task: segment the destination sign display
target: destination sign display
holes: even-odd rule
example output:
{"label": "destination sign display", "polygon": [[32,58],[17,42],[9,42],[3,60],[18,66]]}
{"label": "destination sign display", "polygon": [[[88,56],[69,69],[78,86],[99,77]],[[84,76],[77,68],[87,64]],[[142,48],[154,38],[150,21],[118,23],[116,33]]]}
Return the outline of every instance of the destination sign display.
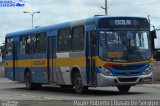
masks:
{"label": "destination sign display", "polygon": [[115,25],[132,25],[132,21],[130,20],[115,20]]}
{"label": "destination sign display", "polygon": [[121,28],[125,27],[126,28],[150,28],[149,24],[147,19],[143,18],[133,18],[127,17],[129,18],[125,18],[119,17],[121,18],[115,17],[117,18],[103,18],[99,19],[98,23],[98,27],[101,28]]}

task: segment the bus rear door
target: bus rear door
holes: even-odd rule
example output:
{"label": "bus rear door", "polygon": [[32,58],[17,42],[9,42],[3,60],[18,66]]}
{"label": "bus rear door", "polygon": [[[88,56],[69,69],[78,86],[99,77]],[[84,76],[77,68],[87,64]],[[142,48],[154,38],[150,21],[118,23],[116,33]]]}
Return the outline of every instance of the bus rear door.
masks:
{"label": "bus rear door", "polygon": [[56,56],[56,37],[49,37],[48,40],[48,50],[49,48],[48,53],[48,60],[49,74],[49,82],[51,83],[55,83],[56,81],[56,62],[55,64],[56,60],[55,62]]}
{"label": "bus rear door", "polygon": [[12,66],[13,70],[13,71],[12,75],[13,73],[12,77],[13,75],[13,80],[17,80],[18,77],[21,77],[19,76],[16,77],[16,73],[18,69],[17,62],[18,56],[18,52],[19,48],[18,50],[19,45],[19,41],[18,43],[19,38],[15,38],[17,37],[13,38],[13,45],[12,52],[13,64],[13,68]]}
{"label": "bus rear door", "polygon": [[86,37],[87,35],[86,39],[87,37],[87,42],[86,40],[87,45],[87,49],[86,49],[88,53],[86,54],[88,54],[87,57],[87,69],[88,67],[87,71],[87,75],[88,79],[87,78],[88,84],[95,86],[96,86],[96,75],[95,60],[96,46],[95,42],[96,44],[95,39],[95,32],[89,31],[88,30]]}

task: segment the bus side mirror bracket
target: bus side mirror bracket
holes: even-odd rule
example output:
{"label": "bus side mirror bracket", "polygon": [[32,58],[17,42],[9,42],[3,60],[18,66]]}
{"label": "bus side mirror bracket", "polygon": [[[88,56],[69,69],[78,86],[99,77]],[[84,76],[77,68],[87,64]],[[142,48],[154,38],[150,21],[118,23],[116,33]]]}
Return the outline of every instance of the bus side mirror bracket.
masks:
{"label": "bus side mirror bracket", "polygon": [[92,39],[91,40],[93,45],[96,45],[97,40],[96,37],[96,31],[92,31],[91,33],[91,37]]}
{"label": "bus side mirror bracket", "polygon": [[156,39],[157,37],[155,28],[152,32],[151,30],[151,35],[152,39]]}

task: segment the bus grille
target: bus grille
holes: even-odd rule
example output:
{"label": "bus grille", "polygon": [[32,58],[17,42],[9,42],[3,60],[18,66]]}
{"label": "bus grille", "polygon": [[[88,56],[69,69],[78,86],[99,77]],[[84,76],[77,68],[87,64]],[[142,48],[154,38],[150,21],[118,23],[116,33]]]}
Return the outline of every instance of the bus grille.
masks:
{"label": "bus grille", "polygon": [[138,72],[117,72],[114,74],[119,75],[140,75],[142,73]]}
{"label": "bus grille", "polygon": [[119,78],[117,79],[121,82],[135,82],[137,79],[137,77],[133,77],[135,78]]}
{"label": "bus grille", "polygon": [[136,70],[141,68],[144,67],[144,64],[140,64],[142,65],[138,65],[126,66],[113,66],[111,67],[117,70]]}

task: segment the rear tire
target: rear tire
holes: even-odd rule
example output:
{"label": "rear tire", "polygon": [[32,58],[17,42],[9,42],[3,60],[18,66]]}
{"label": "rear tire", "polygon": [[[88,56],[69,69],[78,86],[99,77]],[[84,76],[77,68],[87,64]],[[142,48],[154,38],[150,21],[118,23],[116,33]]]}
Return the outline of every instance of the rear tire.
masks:
{"label": "rear tire", "polygon": [[60,85],[60,88],[73,88],[73,85]]}
{"label": "rear tire", "polygon": [[76,93],[80,94],[85,93],[88,89],[88,87],[87,86],[83,86],[83,85],[80,73],[78,72],[76,72],[74,76],[74,82],[73,80],[74,84]]}
{"label": "rear tire", "polygon": [[31,73],[30,72],[26,72],[25,75],[25,81],[26,89],[31,90],[35,87],[34,86],[32,82],[31,75]]}
{"label": "rear tire", "polygon": [[31,90],[36,89],[40,89],[42,86],[42,84],[34,83],[32,83],[32,77],[30,72],[28,72],[30,71],[26,72],[25,77],[25,81],[26,89]]}
{"label": "rear tire", "polygon": [[120,93],[128,93],[131,87],[132,86],[127,86],[129,85],[125,86],[127,85],[123,86],[117,86],[118,89]]}
{"label": "rear tire", "polygon": [[42,84],[36,83],[37,84],[33,84],[34,88],[34,89],[39,90],[42,88]]}

